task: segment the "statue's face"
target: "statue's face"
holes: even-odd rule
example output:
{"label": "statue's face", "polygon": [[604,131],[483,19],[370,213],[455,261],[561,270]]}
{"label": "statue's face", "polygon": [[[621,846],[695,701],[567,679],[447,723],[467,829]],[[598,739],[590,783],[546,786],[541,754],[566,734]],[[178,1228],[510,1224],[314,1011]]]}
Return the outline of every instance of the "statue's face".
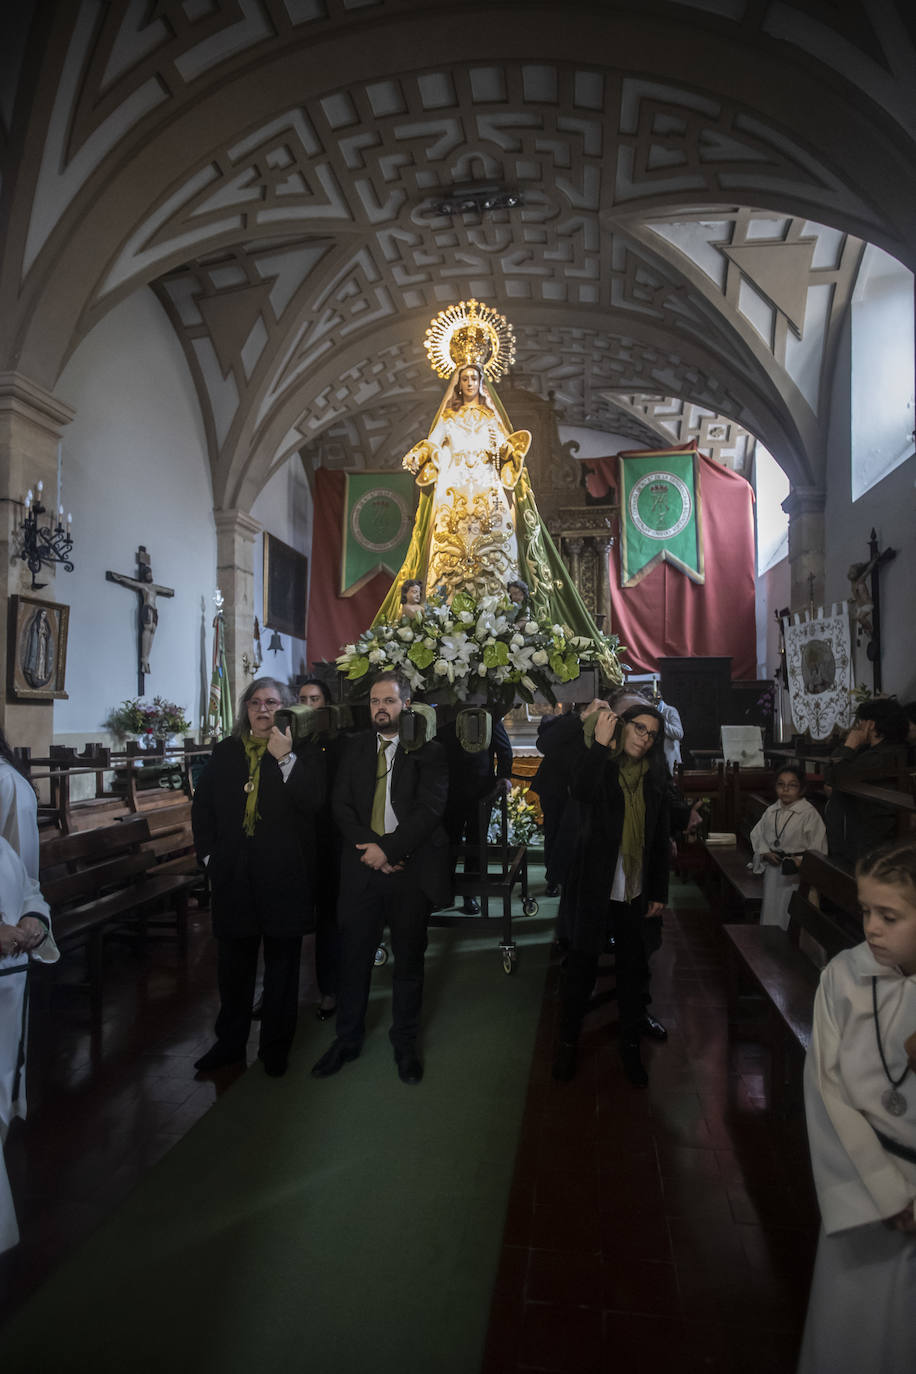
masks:
{"label": "statue's face", "polygon": [[463,402],[467,402],[476,399],[480,391],[480,372],[475,366],[463,368],[459,376],[459,393]]}
{"label": "statue's face", "polygon": [[405,604],[414,605],[419,605],[421,600],[421,589],[418,583],[410,583],[405,590]]}

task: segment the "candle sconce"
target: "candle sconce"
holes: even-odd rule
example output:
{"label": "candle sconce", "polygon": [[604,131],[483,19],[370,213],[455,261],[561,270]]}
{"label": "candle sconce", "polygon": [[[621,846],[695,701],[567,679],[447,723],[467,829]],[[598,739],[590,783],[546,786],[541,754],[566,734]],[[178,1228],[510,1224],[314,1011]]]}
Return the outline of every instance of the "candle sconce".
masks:
{"label": "candle sconce", "polygon": [[63,523],[63,506],[59,507],[56,527],[50,524],[41,526],[40,518],[49,513],[42,502],[43,482],[39,481],[36,488],[37,497],[29,489],[25,503],[25,516],[20,527],[22,548],[17,556],[26,562],[32,577],[31,590],[40,589],[47,584],[37,581],[37,575],[45,565],[61,564],[69,573],[75,569],[70,557],[73,547],[73,541],[71,529],[72,516],[68,514],[66,528]]}

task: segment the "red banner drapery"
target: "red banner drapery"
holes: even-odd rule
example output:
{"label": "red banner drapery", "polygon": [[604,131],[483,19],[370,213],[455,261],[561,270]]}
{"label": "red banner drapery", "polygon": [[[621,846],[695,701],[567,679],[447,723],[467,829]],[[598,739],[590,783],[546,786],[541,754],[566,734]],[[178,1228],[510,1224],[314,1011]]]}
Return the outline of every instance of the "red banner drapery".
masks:
{"label": "red banner drapery", "polygon": [[[637,672],[655,672],[659,657],[731,656],[733,679],[756,679],[755,550],[753,519],[753,490],[746,479],[699,453],[699,482],[705,552],[706,585],[697,585],[666,563],[656,567],[636,587],[620,588],[618,551],[615,546],[609,559],[612,629],[627,648],[623,658]],[[619,465],[616,457],[586,461],[588,490],[594,497],[605,495],[610,486],[620,491]]]}
{"label": "red banner drapery", "polygon": [[354,595],[345,598],[339,595],[342,543],[342,525],[345,491],[345,476],[344,472],[319,469],[315,474],[313,539],[307,627],[307,649],[310,660],[335,659],[344,644],[352,642],[371,622],[391,584],[391,576],[383,572],[378,573]]}

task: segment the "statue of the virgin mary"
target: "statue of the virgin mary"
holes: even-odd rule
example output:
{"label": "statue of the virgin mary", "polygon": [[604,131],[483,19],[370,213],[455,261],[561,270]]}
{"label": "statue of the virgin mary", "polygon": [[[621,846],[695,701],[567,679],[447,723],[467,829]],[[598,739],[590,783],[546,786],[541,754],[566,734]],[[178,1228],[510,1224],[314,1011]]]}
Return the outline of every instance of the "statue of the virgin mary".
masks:
{"label": "statue of the virgin mary", "polygon": [[428,436],[410,449],[401,464],[414,475],[421,492],[411,540],[404,562],[373,623],[397,619],[401,612],[401,589],[406,579],[419,580],[427,596],[440,595],[449,600],[461,590],[477,599],[486,594],[505,595],[509,582],[521,579],[528,584],[530,608],[539,620],[565,624],[576,634],[595,637],[598,631],[540,519],[524,463],[532,438],[527,430],[514,431],[493,386],[515,359],[513,328],[498,311],[473,299],[450,306],[432,321],[424,341],[432,369],[450,380]]}

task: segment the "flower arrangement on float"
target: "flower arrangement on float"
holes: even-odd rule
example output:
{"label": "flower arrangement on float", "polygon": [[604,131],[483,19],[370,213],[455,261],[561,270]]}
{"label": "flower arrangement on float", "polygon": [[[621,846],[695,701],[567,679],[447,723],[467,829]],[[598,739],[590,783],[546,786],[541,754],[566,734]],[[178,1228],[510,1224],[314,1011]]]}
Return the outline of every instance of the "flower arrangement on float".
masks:
{"label": "flower arrangement on float", "polygon": [[[516,785],[511,787],[506,797],[507,811],[507,842],[513,845],[523,844],[530,846],[537,836],[540,829],[536,807],[526,800],[526,788]],[[489,825],[487,838],[490,843],[500,843],[502,839],[500,807],[498,801],[494,807]]]}
{"label": "flower arrangement on float", "polygon": [[455,704],[483,695],[493,704],[510,704],[517,696],[530,703],[538,692],[555,703],[554,687],[577,679],[583,665],[596,665],[609,677],[608,668],[620,670],[617,660],[618,638],[599,633],[597,638],[575,635],[566,626],[538,621],[506,597],[491,595],[477,599],[461,591],[449,601],[433,596],[416,616],[402,616],[398,621],[374,625],[345,647],[336,662],[338,668],[354,686],[356,696],[374,673],[395,668],[404,674],[414,694],[433,695],[440,701]]}
{"label": "flower arrangement on float", "polygon": [[151,703],[136,698],[127,700],[111,710],[102,725],[121,741],[132,736],[142,740],[164,739],[172,735],[188,733],[192,727],[185,717],[183,708],[156,695]]}

